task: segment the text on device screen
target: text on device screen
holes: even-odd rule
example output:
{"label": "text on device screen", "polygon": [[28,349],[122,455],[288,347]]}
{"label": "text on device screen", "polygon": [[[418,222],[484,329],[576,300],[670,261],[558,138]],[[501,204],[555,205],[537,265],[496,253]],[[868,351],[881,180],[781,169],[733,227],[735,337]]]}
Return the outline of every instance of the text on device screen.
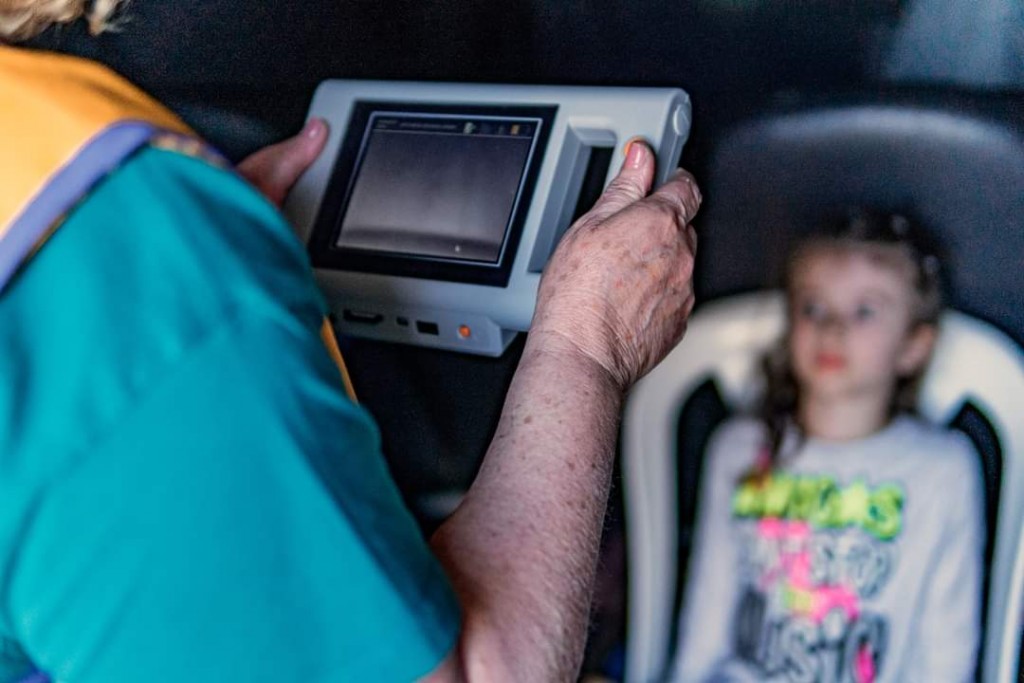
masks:
{"label": "text on device screen", "polygon": [[498,264],[522,190],[541,120],[535,118],[449,115],[397,112],[375,112],[369,116],[336,242],[336,248],[489,264]]}

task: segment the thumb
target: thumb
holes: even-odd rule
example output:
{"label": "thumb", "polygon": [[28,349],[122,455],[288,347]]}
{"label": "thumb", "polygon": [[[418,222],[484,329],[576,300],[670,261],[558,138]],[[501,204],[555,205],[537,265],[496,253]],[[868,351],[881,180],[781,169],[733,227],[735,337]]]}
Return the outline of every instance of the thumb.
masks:
{"label": "thumb", "polygon": [[242,161],[237,167],[238,171],[268,198],[274,204],[280,206],[295,183],[302,174],[315,160],[323,149],[327,139],[327,124],[321,119],[311,119],[300,133],[283,141],[257,151]]}
{"label": "thumb", "polygon": [[587,216],[592,220],[600,222],[646,196],[652,187],[655,171],[655,155],[646,142],[639,138],[632,138],[626,145],[625,161],[618,174],[609,184]]}

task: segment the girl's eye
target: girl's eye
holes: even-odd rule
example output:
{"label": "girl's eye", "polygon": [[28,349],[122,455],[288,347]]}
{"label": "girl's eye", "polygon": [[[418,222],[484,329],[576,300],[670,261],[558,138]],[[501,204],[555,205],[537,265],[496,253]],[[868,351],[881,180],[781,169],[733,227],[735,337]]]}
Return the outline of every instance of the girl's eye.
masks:
{"label": "girl's eye", "polygon": [[855,320],[859,322],[865,322],[873,319],[877,313],[875,307],[868,305],[859,305],[855,311]]}
{"label": "girl's eye", "polygon": [[804,301],[800,306],[800,315],[803,319],[814,322],[821,322],[827,315],[827,311],[825,306],[818,302],[814,301]]}

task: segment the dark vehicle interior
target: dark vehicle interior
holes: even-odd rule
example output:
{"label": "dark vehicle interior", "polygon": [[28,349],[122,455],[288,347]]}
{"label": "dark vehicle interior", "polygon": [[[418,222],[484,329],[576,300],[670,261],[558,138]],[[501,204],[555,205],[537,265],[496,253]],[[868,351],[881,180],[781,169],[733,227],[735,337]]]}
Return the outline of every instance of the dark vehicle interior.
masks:
{"label": "dark vehicle interior", "polygon": [[[696,278],[698,307],[730,295],[771,287],[778,283],[783,256],[815,212],[833,205],[870,204],[911,212],[932,231],[949,263],[951,307],[989,323],[1024,348],[1024,85],[1024,6],[1017,0],[801,0],[676,0],[495,3],[471,0],[441,2],[247,3],[226,0],[132,1],[119,31],[93,39],[80,24],[50,30],[32,44],[105,62],[167,104],[233,161],[300,129],[316,85],[328,78],[494,83],[681,87],[693,100],[693,125],[680,162],[700,180],[706,201],[695,225],[700,238]],[[427,533],[449,513],[473,478],[490,438],[524,341],[522,334],[501,358],[487,358],[358,339],[341,339],[357,392],[380,426],[386,458],[406,501]],[[610,505],[597,599],[584,674],[620,681],[626,674],[628,544],[621,485],[616,484]],[[679,421],[679,563],[685,565],[703,441],[723,411],[718,400],[697,396]],[[1011,461],[982,412],[967,406],[954,422],[974,439],[984,460],[991,558],[1002,482],[1024,466]],[[997,680],[993,671],[979,664],[979,680]],[[1018,631],[1012,661],[1021,661]]]}

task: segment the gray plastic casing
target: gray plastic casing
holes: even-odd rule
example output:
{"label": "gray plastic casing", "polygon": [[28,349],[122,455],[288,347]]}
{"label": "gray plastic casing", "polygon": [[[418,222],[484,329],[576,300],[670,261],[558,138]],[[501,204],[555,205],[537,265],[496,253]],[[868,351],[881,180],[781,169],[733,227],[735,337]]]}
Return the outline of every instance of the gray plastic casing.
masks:
{"label": "gray plastic casing", "polygon": [[457,114],[460,106],[557,106],[542,161],[506,287],[332,269],[316,268],[316,277],[327,299],[336,328],[341,334],[493,356],[500,355],[518,332],[529,329],[542,270],[569,223],[577,203],[592,149],[611,148],[612,157],[604,184],[609,182],[623,163],[624,142],[639,135],[655,149],[658,160],[656,185],[665,181],[674,170],[690,128],[691,110],[688,95],[680,89],[565,86],[494,85],[441,83],[331,80],[320,83],[312,101],[308,116],[325,118],[331,127],[325,149],[292,190],[284,211],[305,244],[310,240],[343,140],[350,134],[361,135],[361,131],[346,131],[355,104],[375,101],[450,107]]}

